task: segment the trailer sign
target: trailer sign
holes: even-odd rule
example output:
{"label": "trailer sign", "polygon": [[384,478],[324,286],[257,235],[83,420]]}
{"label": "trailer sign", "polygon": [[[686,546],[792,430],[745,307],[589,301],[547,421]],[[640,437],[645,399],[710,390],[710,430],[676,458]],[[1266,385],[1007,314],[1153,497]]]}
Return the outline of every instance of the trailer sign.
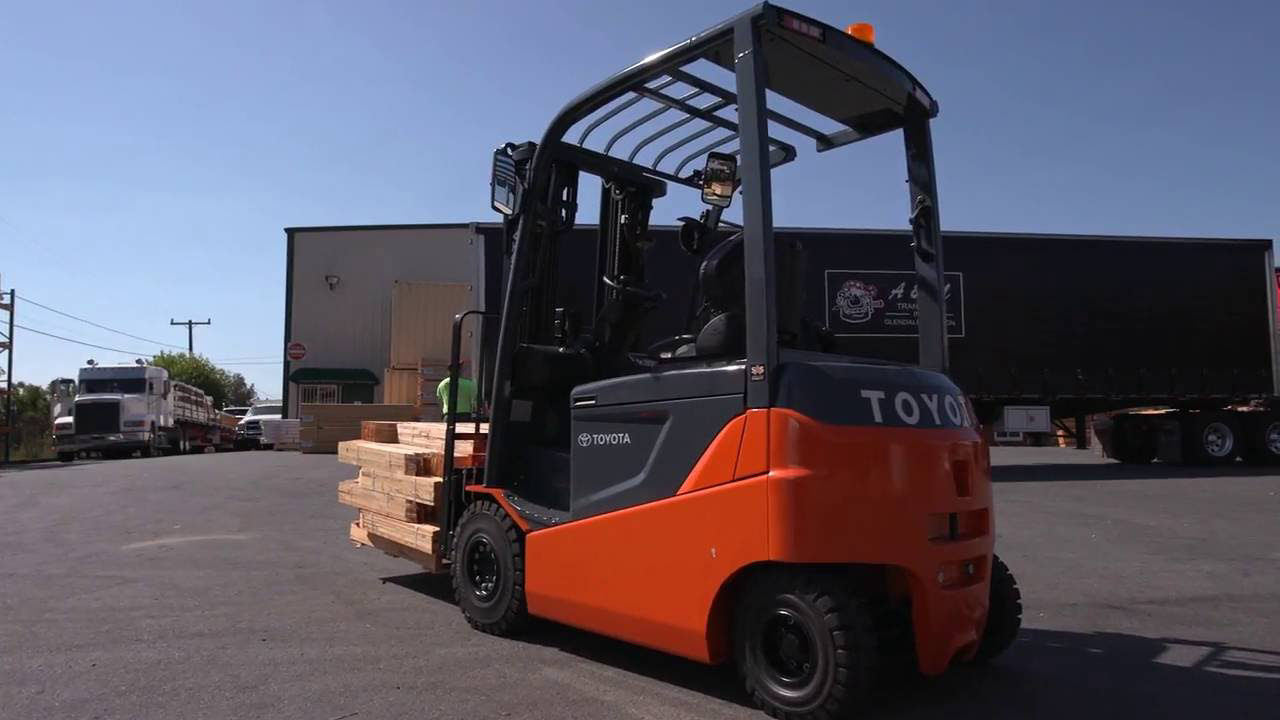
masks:
{"label": "trailer sign", "polygon": [[[918,335],[916,274],[912,271],[844,270],[826,270],[825,277],[827,306],[825,326],[837,336],[889,337]],[[945,272],[946,287],[945,304],[948,336],[965,337],[963,273]]]}
{"label": "trailer sign", "polygon": [[287,344],[286,351],[287,357],[292,361],[298,361],[303,359],[306,357],[307,351],[306,345],[298,341],[294,341]]}

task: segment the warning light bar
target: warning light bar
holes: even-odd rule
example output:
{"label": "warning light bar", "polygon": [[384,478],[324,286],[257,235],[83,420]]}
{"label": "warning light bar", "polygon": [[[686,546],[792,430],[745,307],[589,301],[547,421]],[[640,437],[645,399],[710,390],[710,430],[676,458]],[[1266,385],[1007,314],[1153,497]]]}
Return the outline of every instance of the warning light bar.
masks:
{"label": "warning light bar", "polygon": [[875,45],[875,30],[872,24],[868,23],[854,23],[847,26],[846,33],[856,39],[869,45]]}

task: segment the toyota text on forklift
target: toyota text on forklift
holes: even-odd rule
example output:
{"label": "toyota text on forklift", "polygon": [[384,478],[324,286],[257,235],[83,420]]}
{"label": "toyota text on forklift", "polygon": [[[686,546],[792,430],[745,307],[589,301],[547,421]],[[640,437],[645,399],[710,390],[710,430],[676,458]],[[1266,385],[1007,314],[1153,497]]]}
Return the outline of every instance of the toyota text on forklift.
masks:
{"label": "toyota text on forklift", "polygon": [[[707,663],[735,661],[755,702],[779,718],[827,718],[855,713],[879,678],[913,668],[932,676],[957,663],[988,659],[1008,648],[1020,628],[1021,601],[1009,569],[995,557],[989,456],[966,398],[948,378],[943,302],[943,260],[930,129],[938,104],[909,72],[877,48],[869,25],[842,30],[765,3],[641,61],[577,97],[553,119],[539,143],[508,144],[494,154],[491,200],[506,219],[509,259],[493,372],[487,467],[456,471],[447,464],[443,520],[457,600],[472,626],[499,636],[515,632],[529,616],[545,618]],[[798,158],[792,138],[813,142],[818,154],[899,129],[904,137],[912,235],[918,306],[918,364],[910,366],[835,355],[821,322],[802,315],[804,248],[773,235],[771,170]],[[682,218],[679,244],[699,258],[694,301],[675,308],[646,282],[671,268],[646,265],[651,208],[670,188],[696,190],[708,207],[699,218]],[[601,180],[599,234],[590,245],[568,246],[583,172]],[[688,330],[642,348],[638,341],[647,316],[682,312]],[[554,271],[558,253],[594,253],[594,274],[565,278]],[[768,108],[768,98],[785,98],[834,129],[823,129]],[[594,298],[592,317],[576,317],[566,310],[565,296]],[[742,226],[720,219],[736,193],[742,196]]]}

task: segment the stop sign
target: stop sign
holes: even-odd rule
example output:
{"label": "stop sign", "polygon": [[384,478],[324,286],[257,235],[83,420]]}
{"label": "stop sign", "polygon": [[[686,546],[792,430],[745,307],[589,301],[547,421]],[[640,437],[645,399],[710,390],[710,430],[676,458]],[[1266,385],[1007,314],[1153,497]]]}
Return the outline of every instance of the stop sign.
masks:
{"label": "stop sign", "polygon": [[307,353],[307,348],[302,342],[294,341],[287,344],[286,350],[286,354],[289,360],[294,361],[298,361],[304,359]]}

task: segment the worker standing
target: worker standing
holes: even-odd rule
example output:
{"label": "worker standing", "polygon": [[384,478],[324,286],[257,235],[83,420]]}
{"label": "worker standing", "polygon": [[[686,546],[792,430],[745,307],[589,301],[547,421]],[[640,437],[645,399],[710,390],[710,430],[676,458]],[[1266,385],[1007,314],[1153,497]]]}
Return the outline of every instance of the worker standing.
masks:
{"label": "worker standing", "polygon": [[[467,360],[463,359],[459,361],[457,396],[457,414],[456,420],[468,420],[472,418],[475,410],[476,387],[474,381],[464,374],[467,366]],[[436,395],[440,405],[443,419],[448,419],[450,414],[453,410],[449,405],[449,395],[450,379],[447,375],[437,386]]]}

